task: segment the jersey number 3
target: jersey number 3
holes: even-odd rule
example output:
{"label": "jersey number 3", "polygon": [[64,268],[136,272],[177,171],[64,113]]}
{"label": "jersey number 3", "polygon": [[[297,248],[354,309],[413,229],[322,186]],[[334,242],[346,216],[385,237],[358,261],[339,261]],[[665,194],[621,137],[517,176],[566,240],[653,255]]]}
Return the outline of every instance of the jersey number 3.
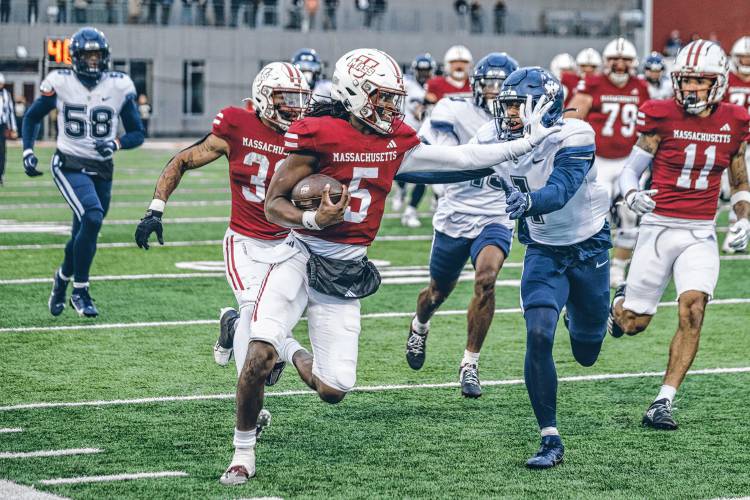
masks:
{"label": "jersey number 3", "polygon": [[83,105],[79,105],[65,104],[63,108],[64,128],[64,133],[69,137],[75,139],[79,139],[89,135],[95,139],[101,139],[109,137],[112,127],[112,122],[113,112],[111,108],[102,106],[93,108],[87,114],[87,106]]}

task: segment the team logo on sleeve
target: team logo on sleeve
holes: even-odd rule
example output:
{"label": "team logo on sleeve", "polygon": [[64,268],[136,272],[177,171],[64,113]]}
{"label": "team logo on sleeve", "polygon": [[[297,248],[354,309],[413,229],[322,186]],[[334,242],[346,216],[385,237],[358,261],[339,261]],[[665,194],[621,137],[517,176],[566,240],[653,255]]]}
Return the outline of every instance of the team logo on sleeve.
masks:
{"label": "team logo on sleeve", "polygon": [[378,61],[363,54],[362,54],[348,64],[349,73],[355,78],[362,78],[366,76],[370,76],[374,74],[375,68],[379,65]]}

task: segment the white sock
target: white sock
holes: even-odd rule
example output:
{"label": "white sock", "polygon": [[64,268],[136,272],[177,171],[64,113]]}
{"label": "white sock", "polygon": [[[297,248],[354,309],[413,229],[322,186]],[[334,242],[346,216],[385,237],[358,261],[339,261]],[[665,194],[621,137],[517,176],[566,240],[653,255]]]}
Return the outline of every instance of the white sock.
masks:
{"label": "white sock", "polygon": [[426,334],[429,329],[430,322],[429,320],[425,323],[419,322],[418,317],[415,315],[412,321],[412,329],[420,334]]}
{"label": "white sock", "polygon": [[77,282],[74,282],[73,285],[75,289],[86,288],[90,287],[89,286],[89,282],[85,282],[81,283]]}
{"label": "white sock", "polygon": [[478,365],[480,354],[479,352],[476,353],[466,350],[465,349],[463,358],[461,364],[462,366],[468,364]]}
{"label": "white sock", "polygon": [[283,342],[280,348],[279,357],[284,361],[288,363],[293,364],[293,358],[296,353],[301,350],[306,350],[297,340],[291,337],[287,337]]}
{"label": "white sock", "polygon": [[624,270],[626,267],[630,259],[626,259],[612,258],[611,263],[613,268],[614,267],[619,268]]}
{"label": "white sock", "polygon": [[413,207],[409,205],[409,206],[406,207],[404,214],[408,216],[411,215],[417,216],[416,215],[417,213],[416,208]]}
{"label": "white sock", "polygon": [[660,391],[654,401],[666,398],[671,404],[676,394],[676,388],[665,384],[661,386]]}
{"label": "white sock", "polygon": [[235,451],[230,466],[241,465],[245,467],[251,474],[255,471],[255,445],[256,439],[255,430],[247,431],[240,431],[235,428],[234,437],[234,441]]}
{"label": "white sock", "polygon": [[57,276],[64,281],[70,281],[71,277],[72,276],[66,276],[62,273],[61,269],[58,269]]}
{"label": "white sock", "polygon": [[545,427],[541,429],[541,435],[542,437],[554,435],[558,436],[560,435],[558,429],[555,427]]}

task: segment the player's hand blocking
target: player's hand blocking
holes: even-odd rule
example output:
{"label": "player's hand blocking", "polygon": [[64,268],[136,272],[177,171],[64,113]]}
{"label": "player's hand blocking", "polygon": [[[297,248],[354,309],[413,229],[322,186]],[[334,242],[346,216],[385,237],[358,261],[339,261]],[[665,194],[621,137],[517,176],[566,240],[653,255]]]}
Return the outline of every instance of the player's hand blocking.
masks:
{"label": "player's hand blocking", "polygon": [[30,177],[34,177],[43,175],[43,172],[37,171],[38,160],[34,153],[30,150],[26,150],[23,154],[23,164],[26,175]]}
{"label": "player's hand blocking", "polygon": [[147,250],[149,249],[148,239],[153,232],[157,234],[157,239],[160,245],[164,245],[163,234],[163,229],[161,220],[162,212],[152,210],[148,210],[145,215],[138,224],[135,234],[135,240],[139,248]]}
{"label": "player's hand blocking", "polygon": [[653,211],[655,209],[656,205],[655,201],[650,197],[658,193],[658,189],[652,189],[650,190],[642,190],[644,191],[636,190],[632,191],[626,195],[626,202],[629,208],[639,216],[642,216]]}
{"label": "player's hand blocking", "polygon": [[501,185],[506,195],[506,213],[510,213],[509,218],[513,220],[523,217],[531,206],[531,200],[528,193],[523,193],[517,188],[508,183],[508,181],[502,177],[500,179]]}
{"label": "player's hand blocking", "polygon": [[750,221],[743,217],[731,226],[727,235],[728,245],[731,248],[735,251],[743,251],[747,249],[750,238]]}
{"label": "player's hand blocking", "polygon": [[316,212],[315,221],[321,229],[344,221],[344,215],[350,203],[351,196],[346,185],[342,185],[342,191],[341,198],[338,203],[332,203],[329,194],[331,186],[327,184],[323,189],[321,202]]}
{"label": "player's hand blocking", "polygon": [[548,136],[561,130],[561,125],[554,125],[546,128],[543,123],[544,117],[553,105],[554,101],[548,100],[547,96],[542,96],[538,101],[536,105],[532,107],[532,96],[528,95],[526,103],[521,105],[520,111],[524,125],[527,129],[526,137],[529,141],[532,147],[536,147],[539,144]]}

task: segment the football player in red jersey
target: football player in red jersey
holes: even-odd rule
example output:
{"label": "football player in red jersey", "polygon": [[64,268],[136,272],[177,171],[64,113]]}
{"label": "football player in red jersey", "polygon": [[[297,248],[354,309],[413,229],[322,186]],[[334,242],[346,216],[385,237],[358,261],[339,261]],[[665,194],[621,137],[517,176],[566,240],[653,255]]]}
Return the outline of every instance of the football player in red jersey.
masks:
{"label": "football player in red jersey", "polygon": [[565,113],[567,117],[579,118],[588,121],[596,132],[596,159],[597,179],[608,189],[611,202],[617,213],[617,229],[610,276],[612,286],[616,287],[624,282],[625,270],[637,238],[636,215],[623,204],[616,204],[620,194],[617,181],[629,153],[637,138],[635,131],[638,108],[649,98],[647,83],[635,76],[638,65],[636,49],[632,43],[621,37],[608,43],[603,52],[604,63],[603,74],[590,75],[579,81],[576,93],[567,106],[576,110]]}
{"label": "football player in red jersey", "polygon": [[550,71],[560,82],[563,86],[564,98],[564,108],[569,103],[575,92],[576,87],[580,79],[577,68],[576,61],[569,53],[557,54],[550,62]]}
{"label": "football player in red jersey", "polygon": [[578,53],[576,57],[576,63],[578,75],[582,78],[584,78],[589,75],[597,74],[601,71],[602,59],[598,51],[592,48],[585,48]]}
{"label": "football player in red jersey", "polygon": [[[672,401],[696,355],[706,306],[712,295],[719,274],[719,259],[714,220],[723,170],[728,169],[732,189],[731,202],[738,219],[727,235],[730,247],[740,251],[748,246],[750,195],[745,160],[746,143],[750,137],[750,116],[745,108],[721,102],[727,87],[728,60],[719,44],[697,39],[678,52],[672,76],[675,99],[649,101],[639,110],[637,131],[641,134],[618,183],[627,203],[642,218],[638,239],[626,285],[617,289],[612,303],[608,328],[613,336],[632,335],[647,329],[662,295],[673,274],[678,298],[679,324],[670,346],[668,366],[658,395],[643,417],[643,424],[660,429],[674,429],[678,427],[672,415]],[[652,190],[639,191],[639,178],[650,165],[652,169]]]}
{"label": "football player in red jersey", "polygon": [[[356,49],[339,58],[333,73],[332,102],[319,102],[287,131],[285,145],[290,155],[274,174],[267,193],[265,207],[268,220],[293,229],[284,243],[253,257],[271,265],[262,282],[252,320],[251,339],[247,360],[238,383],[234,457],[221,479],[222,484],[242,484],[255,474],[254,429],[263,401],[264,382],[278,360],[293,363],[304,382],[329,404],[341,401],[355,384],[360,326],[360,299],[377,291],[380,276],[366,258],[367,249],[379,229],[388,193],[396,176],[408,182],[453,182],[492,175],[492,165],[527,152],[560,127],[545,128],[540,122],[552,104],[542,98],[532,111],[529,99],[523,113],[528,130],[527,137],[501,144],[448,146],[421,144],[414,130],[402,123],[401,105],[406,94],[401,69],[389,55],[376,49]],[[344,185],[340,202],[332,204],[326,187],[318,210],[302,211],[289,201],[293,186],[313,172],[331,176]],[[313,356],[289,334],[306,309]]]}
{"label": "football player in red jersey", "polygon": [[446,96],[467,97],[471,97],[472,93],[470,82],[471,67],[473,60],[472,55],[468,48],[462,45],[457,45],[449,48],[444,55],[444,75],[431,77],[424,86],[426,91],[425,100],[430,103],[435,104],[441,99]]}

